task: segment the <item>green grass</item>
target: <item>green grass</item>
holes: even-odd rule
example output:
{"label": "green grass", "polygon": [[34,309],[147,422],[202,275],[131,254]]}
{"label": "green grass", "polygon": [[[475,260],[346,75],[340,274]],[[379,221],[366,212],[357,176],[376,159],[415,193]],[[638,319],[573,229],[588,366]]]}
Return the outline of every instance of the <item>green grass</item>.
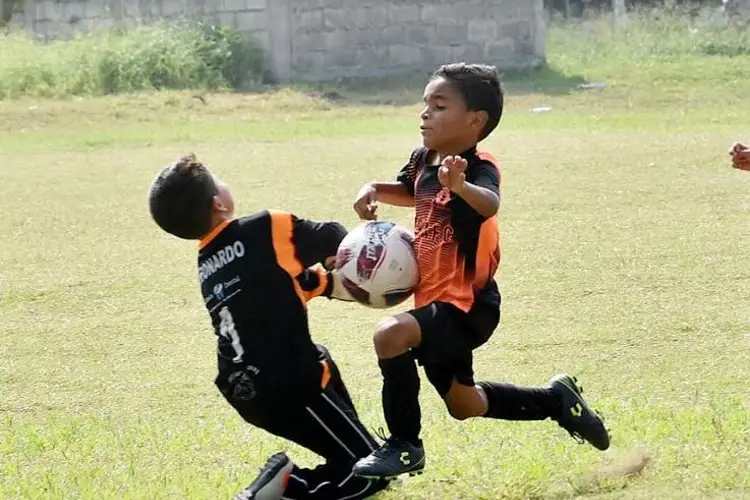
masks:
{"label": "green grass", "polygon": [[257,44],[243,38],[234,30],[199,24],[164,24],[137,26],[131,29],[116,29],[77,35],[74,39],[46,44],[36,43],[23,32],[0,33],[0,100],[28,96],[35,97],[94,96],[146,90],[197,88],[214,90],[220,88],[242,88],[259,80],[262,72],[262,56]]}
{"label": "green grass", "polygon": [[[549,68],[540,73],[508,76],[509,104],[500,128],[485,144],[503,162],[502,267],[498,276],[504,296],[501,329],[474,356],[478,378],[536,385],[562,370],[579,376],[592,403],[604,413],[614,436],[612,450],[605,453],[577,445],[552,423],[453,422],[426,380],[422,392],[428,470],[379,499],[750,498],[750,267],[747,260],[750,175],[729,169],[727,148],[750,131],[750,55],[712,55],[684,47],[672,55],[629,45],[599,23],[596,49],[587,51],[579,25],[550,29]],[[286,448],[300,465],[316,464],[317,457],[244,424],[213,388],[214,341],[195,281],[195,246],[163,235],[149,219],[144,193],[157,169],[183,152],[194,151],[233,186],[242,214],[271,206],[315,218],[337,218],[350,227],[358,223],[349,205],[363,181],[392,178],[417,140],[416,117],[422,82],[388,82],[375,87],[359,83],[252,94],[169,92],[64,100],[17,99],[0,103],[0,233],[4,234],[0,275],[0,498],[177,498],[206,499],[227,498],[251,479],[268,454]],[[332,349],[367,426],[382,426],[379,373],[369,337],[382,312],[322,300],[310,306],[313,336]],[[640,476],[623,478],[622,467],[647,455],[651,461]],[[409,210],[381,207],[382,216],[411,226]],[[637,22],[631,28],[658,41],[664,26]],[[579,81],[606,81],[604,90],[570,91]],[[551,113],[532,114],[531,107],[550,104]]]}

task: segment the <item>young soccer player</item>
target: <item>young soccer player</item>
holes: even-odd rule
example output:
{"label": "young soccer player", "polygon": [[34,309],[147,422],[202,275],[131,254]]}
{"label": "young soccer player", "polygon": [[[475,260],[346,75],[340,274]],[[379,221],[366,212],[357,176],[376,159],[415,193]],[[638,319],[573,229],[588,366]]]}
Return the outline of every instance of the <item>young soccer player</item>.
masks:
{"label": "young soccer player", "polygon": [[426,86],[420,125],[423,147],[415,149],[394,182],[366,184],[360,191],[353,207],[362,219],[376,219],[377,203],[415,207],[415,245],[420,275],[414,309],[380,322],[373,338],[383,378],[382,400],[385,417],[391,436],[383,446],[355,465],[354,474],[368,478],[388,478],[407,473],[419,473],[425,466],[425,455],[420,436],[419,381],[415,359],[423,366],[427,377],[443,399],[451,416],[459,420],[476,417],[512,420],[554,420],[579,441],[585,440],[603,451],[609,447],[609,436],[599,416],[587,406],[574,379],[566,374],[553,377],[546,388],[526,388],[501,383],[473,381],[472,351],[487,341],[499,322],[501,297],[493,277],[500,259],[499,235],[496,217],[500,201],[500,175],[496,160],[489,154],[477,151],[476,145],[494,130],[502,115],[504,94],[495,68],[483,65],[456,63],[440,67]]}
{"label": "young soccer player", "polygon": [[218,375],[214,382],[228,402],[250,424],[303,446],[326,459],[326,463],[314,469],[300,469],[283,452],[272,456],[256,480],[235,498],[249,500],[310,499],[361,499],[385,488],[388,481],[363,479],[352,475],[353,463],[376,448],[376,442],[359,420],[337,366],[326,349],[313,343],[309,334],[306,304],[312,297],[321,296],[352,301],[335,274],[315,265],[331,261],[347,229],[335,222],[318,223],[298,218],[289,213],[265,211],[244,218],[235,218],[233,198],[229,188],[191,154],[163,169],[154,180],[149,191],[150,212],[156,223],[165,231],[180,238],[199,240],[198,273],[202,294],[218,340]]}
{"label": "young soccer player", "polygon": [[729,153],[732,158],[732,164],[733,168],[740,170],[750,171],[750,149],[743,144],[739,143],[735,143],[730,150]]}

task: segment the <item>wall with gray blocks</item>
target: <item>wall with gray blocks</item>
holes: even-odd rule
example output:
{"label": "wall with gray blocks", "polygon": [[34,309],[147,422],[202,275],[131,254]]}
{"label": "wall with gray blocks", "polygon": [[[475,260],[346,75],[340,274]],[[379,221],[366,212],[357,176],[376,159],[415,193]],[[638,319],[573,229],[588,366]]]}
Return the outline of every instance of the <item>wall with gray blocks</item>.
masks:
{"label": "wall with gray blocks", "polygon": [[134,24],[151,20],[189,18],[231,26],[258,40],[265,49],[272,72],[281,81],[320,81],[348,77],[371,77],[434,69],[438,65],[453,61],[491,62],[503,70],[536,67],[544,61],[546,36],[542,0],[27,0],[26,22],[30,31],[40,38],[51,39],[71,36],[74,32]]}

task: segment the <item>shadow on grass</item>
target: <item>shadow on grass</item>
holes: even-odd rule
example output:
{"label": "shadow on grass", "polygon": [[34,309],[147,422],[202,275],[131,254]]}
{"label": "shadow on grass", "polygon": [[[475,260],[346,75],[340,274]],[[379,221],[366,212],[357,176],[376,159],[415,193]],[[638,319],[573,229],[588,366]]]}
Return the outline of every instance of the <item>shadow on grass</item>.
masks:
{"label": "shadow on grass", "polygon": [[[253,93],[262,93],[276,91],[283,88],[287,88],[340,105],[382,105],[405,106],[414,105],[420,102],[424,87],[432,72],[422,71],[403,75],[364,79],[360,78],[341,79],[334,82],[292,84],[288,86],[266,86],[245,91]],[[512,95],[534,94],[551,95],[566,95],[574,92],[577,86],[588,82],[582,77],[565,75],[545,65],[538,69],[531,70],[502,72],[501,76],[506,92]]]}

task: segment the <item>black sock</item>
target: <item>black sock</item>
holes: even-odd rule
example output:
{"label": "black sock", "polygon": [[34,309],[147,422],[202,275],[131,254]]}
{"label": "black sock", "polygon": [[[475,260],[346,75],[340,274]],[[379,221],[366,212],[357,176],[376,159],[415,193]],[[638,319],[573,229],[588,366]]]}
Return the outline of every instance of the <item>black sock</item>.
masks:
{"label": "black sock", "polygon": [[421,414],[418,397],[420,388],[420,380],[418,375],[416,363],[411,353],[408,352],[393,358],[379,360],[379,364],[383,378],[382,401],[386,422],[392,436],[406,440],[416,445],[420,444],[419,435],[421,428]]}
{"label": "black sock", "polygon": [[561,413],[561,403],[558,395],[548,388],[527,388],[506,384],[486,382],[477,383],[484,391],[488,400],[488,410],[483,417],[507,420],[543,420],[547,418],[555,418]]}

